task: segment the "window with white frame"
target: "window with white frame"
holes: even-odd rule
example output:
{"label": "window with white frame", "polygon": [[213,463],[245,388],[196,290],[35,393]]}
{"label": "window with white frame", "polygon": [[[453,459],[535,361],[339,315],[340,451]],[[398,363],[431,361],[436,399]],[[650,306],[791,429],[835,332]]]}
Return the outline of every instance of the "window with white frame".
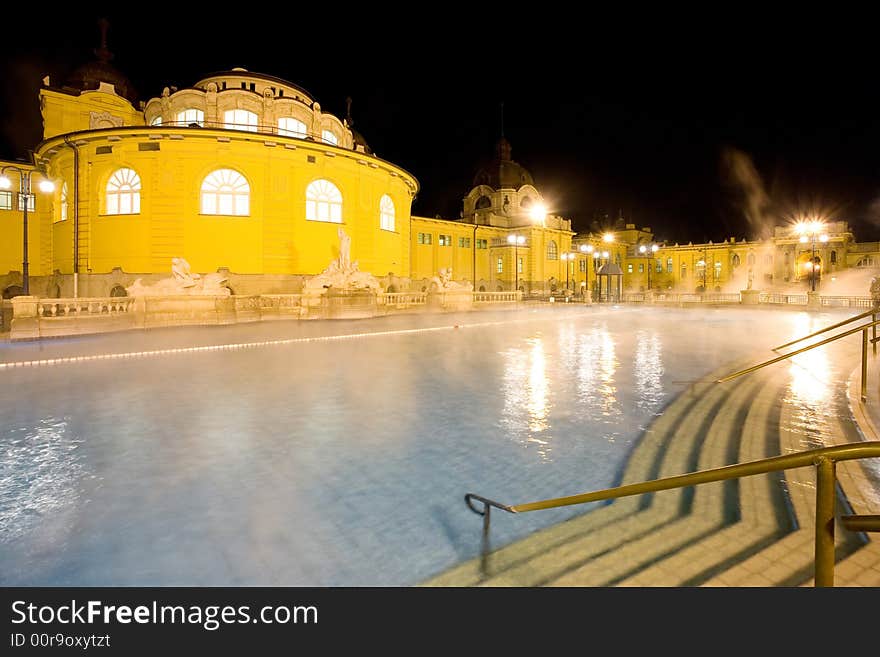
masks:
{"label": "window with white frame", "polygon": [[250,192],[249,183],[243,175],[233,169],[218,169],[207,175],[201,184],[200,199],[201,214],[210,215],[220,215],[245,216],[249,215],[249,200]]}
{"label": "window with white frame", "polygon": [[8,191],[0,191],[0,210],[12,210],[12,192]]}
{"label": "window with white frame", "polygon": [[393,201],[389,195],[385,194],[380,198],[380,228],[384,230],[393,231],[395,230],[395,207]]}
{"label": "window with white frame", "polygon": [[550,240],[547,245],[547,260],[556,260],[558,257],[558,253],[556,241]]}
{"label": "window with white frame", "polygon": [[342,223],[342,206],[343,198],[339,189],[332,183],[326,180],[318,179],[309,184],[306,191],[306,220]]}
{"label": "window with white frame", "polygon": [[224,124],[226,128],[253,132],[257,132],[258,120],[257,114],[246,110],[238,109],[228,110],[224,112]]}
{"label": "window with white frame", "polygon": [[336,135],[331,131],[327,130],[322,130],[322,139],[324,143],[334,145],[338,145],[338,139]]}
{"label": "window with white frame", "polygon": [[439,237],[438,244],[441,246],[452,246],[452,236],[448,235],[440,234]]}
{"label": "window with white frame", "polygon": [[106,187],[106,214],[110,215],[125,214],[140,214],[140,203],[141,181],[138,175],[132,168],[122,168],[117,170],[111,175]]}
{"label": "window with white frame", "polygon": [[278,119],[278,131],[280,135],[301,138],[305,138],[307,135],[307,128],[305,123],[299,120],[289,117],[283,117]]}
{"label": "window with white frame", "polygon": [[68,186],[66,182],[63,182],[61,187],[60,198],[60,206],[59,221],[66,221],[68,217]]}
{"label": "window with white frame", "polygon": [[[182,111],[177,114],[177,122],[185,126],[188,126],[192,124],[196,124],[203,128],[204,124],[204,112],[198,109],[190,108]],[[161,124],[161,117],[159,117]]]}
{"label": "window with white frame", "polygon": [[498,257],[497,259],[496,272],[499,273],[503,273],[503,259],[502,257]]}

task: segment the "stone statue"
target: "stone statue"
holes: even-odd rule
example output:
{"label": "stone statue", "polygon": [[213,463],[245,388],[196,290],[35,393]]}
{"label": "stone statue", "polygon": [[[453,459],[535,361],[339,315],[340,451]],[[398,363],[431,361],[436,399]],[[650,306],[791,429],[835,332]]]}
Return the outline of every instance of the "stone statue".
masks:
{"label": "stone statue", "polygon": [[450,267],[440,269],[437,276],[432,277],[431,282],[432,289],[436,289],[437,291],[458,290],[472,290],[473,288],[471,283],[464,284],[458,283],[452,280],[452,268]]}
{"label": "stone statue", "polygon": [[338,230],[338,234],[340,241],[339,266],[341,271],[345,272],[351,269],[350,249],[351,239],[341,227]]}
{"label": "stone statue", "polygon": [[381,291],[381,284],[371,273],[359,271],[357,261],[351,262],[351,239],[340,226],[337,232],[340,240],[339,255],[323,272],[306,280],[304,286],[306,290],[318,290],[331,287],[338,289],[371,289]]}
{"label": "stone statue", "polygon": [[184,258],[174,257],[172,261],[172,276],[161,280],[151,285],[144,285],[139,277],[134,283],[125,289],[130,297],[147,296],[202,295],[213,296],[229,296],[232,292],[225,285],[227,277],[218,273],[210,273],[203,276],[191,272],[189,263]]}
{"label": "stone statue", "polygon": [[880,308],[880,278],[874,276],[871,280],[870,288],[870,292],[872,299],[872,303],[874,308]]}

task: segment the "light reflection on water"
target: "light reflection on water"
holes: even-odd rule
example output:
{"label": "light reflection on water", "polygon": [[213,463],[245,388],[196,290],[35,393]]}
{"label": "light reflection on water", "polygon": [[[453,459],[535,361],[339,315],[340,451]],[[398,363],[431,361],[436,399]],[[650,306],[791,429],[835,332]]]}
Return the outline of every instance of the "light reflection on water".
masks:
{"label": "light reflection on water", "polygon": [[[461,497],[470,491],[513,504],[616,485],[627,457],[643,429],[682,388],[676,381],[694,380],[755,350],[755,328],[772,345],[787,339],[792,326],[771,313],[702,311],[697,331],[682,331],[694,314],[672,309],[628,310],[585,308],[583,317],[550,315],[507,325],[344,341],[304,343],[243,350],[9,370],[0,374],[0,415],[12,430],[0,434],[0,516],[11,531],[0,540],[0,585],[269,585],[308,586],[413,585],[479,552],[480,520],[465,508]],[[493,545],[501,545],[584,510],[574,508],[493,519]],[[377,320],[358,325],[381,330],[389,325]],[[275,337],[287,337],[280,323]]]}
{"label": "light reflection on water", "polygon": [[79,448],[83,440],[73,435],[66,420],[57,418],[40,418],[34,426],[8,428],[0,441],[0,542],[9,542],[26,534],[48,519],[53,520],[80,503],[80,481],[89,475]]}
{"label": "light reflection on water", "polygon": [[[830,420],[836,416],[837,402],[835,396],[841,389],[840,383],[834,377],[826,346],[810,349],[787,360],[787,369],[790,381],[784,400],[789,407],[794,409],[788,428],[801,438],[798,449],[810,449],[828,446],[834,443],[830,440]],[[791,339],[808,335],[829,324],[817,321],[807,313],[798,313],[793,319]],[[831,332],[793,344],[788,350],[800,349],[830,337]]]}

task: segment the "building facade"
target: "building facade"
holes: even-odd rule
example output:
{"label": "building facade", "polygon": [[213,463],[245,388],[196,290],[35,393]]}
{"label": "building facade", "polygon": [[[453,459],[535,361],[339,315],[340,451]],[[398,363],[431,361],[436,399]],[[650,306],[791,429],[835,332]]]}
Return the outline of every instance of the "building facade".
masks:
{"label": "building facade", "polygon": [[[512,159],[511,144],[502,136],[492,159],[477,171],[457,219],[410,216],[420,182],[402,167],[379,158],[354,128],[350,112],[343,120],[325,111],[304,88],[272,76],[236,69],[211,74],[185,89],[165,88],[159,96],[139,103],[130,82],[110,65],[105,43],[95,61],[79,68],[60,85],[45,77],[39,96],[44,139],[34,147],[32,162],[0,162],[10,184],[0,192],[0,288],[5,299],[22,293],[24,260],[29,264],[29,293],[44,297],[125,295],[125,288],[139,278],[148,283],[168,276],[172,257],[184,257],[196,273],[222,272],[234,294],[299,293],[305,279],[324,270],[338,255],[340,225],[351,239],[351,258],[389,291],[426,291],[441,270],[478,291],[522,291],[524,295],[568,294],[607,298],[640,291],[718,292],[757,288],[824,286],[846,269],[873,273],[880,262],[880,244],[856,242],[845,221],[831,221],[806,236],[779,226],[771,239],[680,245],[657,240],[650,228],[620,221],[603,233],[573,233],[570,221],[549,209],[530,172]],[[41,193],[35,185],[46,178],[56,185],[53,193]],[[32,185],[27,200],[18,192],[26,174]]]}

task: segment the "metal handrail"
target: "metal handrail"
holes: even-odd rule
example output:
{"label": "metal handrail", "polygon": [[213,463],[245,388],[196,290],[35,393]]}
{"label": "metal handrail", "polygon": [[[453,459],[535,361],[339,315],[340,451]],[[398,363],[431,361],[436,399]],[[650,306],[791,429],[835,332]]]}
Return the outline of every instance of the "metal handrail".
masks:
{"label": "metal handrail", "polygon": [[[487,570],[490,506],[512,513],[517,513],[561,507],[660,491],[814,465],[817,467],[815,547],[814,557],[815,583],[817,587],[833,586],[834,543],[835,467],[837,461],[880,457],[880,441],[868,441],[862,443],[827,447],[737,464],[575,495],[515,505],[505,505],[472,493],[465,494],[466,505],[483,518],[483,547],[480,564],[485,575]],[[872,516],[847,516],[845,527],[872,527]],[[482,512],[472,505],[473,499],[483,503]]]}
{"label": "metal handrail", "polygon": [[[747,368],[716,380],[716,383],[722,383],[807,351],[824,345],[857,332],[862,331],[861,374],[861,401],[867,401],[867,361],[868,329],[872,328],[876,336],[876,328],[880,321],[878,320],[849,330],[826,339]],[[876,351],[876,338],[873,344]]]}
{"label": "metal handrail", "polygon": [[[831,330],[835,329],[857,320],[862,319],[870,315],[875,315],[878,311],[877,309],[873,309],[860,314],[814,332],[808,335],[778,346],[773,348],[772,351],[777,351],[784,348]],[[877,317],[874,317],[874,321],[876,321]]]}

